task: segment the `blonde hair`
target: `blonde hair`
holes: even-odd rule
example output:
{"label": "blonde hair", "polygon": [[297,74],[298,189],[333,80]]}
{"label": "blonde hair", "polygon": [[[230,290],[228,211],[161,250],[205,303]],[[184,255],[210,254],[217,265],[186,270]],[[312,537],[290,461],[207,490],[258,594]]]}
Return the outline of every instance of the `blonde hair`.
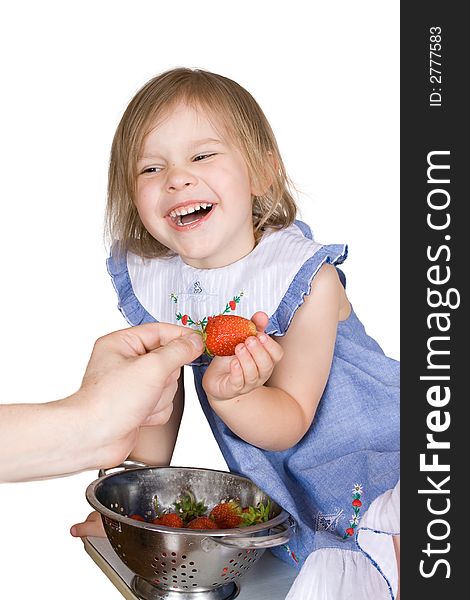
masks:
{"label": "blonde hair", "polygon": [[121,251],[131,251],[143,257],[169,256],[172,252],[150,235],[140,220],[135,203],[137,172],[137,163],[146,136],[155,125],[156,120],[161,118],[181,101],[220,119],[245,159],[251,180],[256,189],[265,190],[261,195],[253,196],[252,209],[255,238],[258,242],[265,228],[285,228],[294,221],[297,210],[296,203],[290,190],[294,188],[287,176],[274,134],[264,114],[255,99],[242,87],[234,81],[223,76],[199,69],[175,68],[159,75],[147,82],[136,94],[127,107],[118,126],[113,140],[110,159],[108,185],[108,197],[106,213],[107,232],[112,242],[117,242]]}

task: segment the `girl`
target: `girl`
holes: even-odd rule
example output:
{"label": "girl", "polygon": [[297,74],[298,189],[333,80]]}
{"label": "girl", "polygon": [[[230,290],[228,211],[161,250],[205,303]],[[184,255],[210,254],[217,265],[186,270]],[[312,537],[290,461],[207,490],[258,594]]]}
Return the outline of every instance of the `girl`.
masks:
{"label": "girl", "polygon": [[[238,346],[234,357],[201,357],[192,364],[198,397],[229,468],[252,479],[296,519],[295,531],[289,544],[273,552],[301,569],[288,599],[349,599],[353,591],[359,598],[396,598],[397,570],[392,537],[398,550],[399,444],[398,424],[399,368],[366,333],[346,297],[344,275],[337,267],[348,255],[345,245],[322,245],[314,241],[308,225],[295,220],[296,206],[274,135],[260,107],[248,92],[230,79],[204,71],[179,68],[164,73],[148,82],[130,102],[116,131],[111,154],[109,177],[108,224],[114,245],[107,265],[119,298],[119,308],[132,326],[156,319],[201,329],[210,315],[232,313],[254,319],[261,333]],[[181,377],[171,420],[157,432],[145,427],[131,457],[152,464],[169,464],[182,414],[183,388]]]}

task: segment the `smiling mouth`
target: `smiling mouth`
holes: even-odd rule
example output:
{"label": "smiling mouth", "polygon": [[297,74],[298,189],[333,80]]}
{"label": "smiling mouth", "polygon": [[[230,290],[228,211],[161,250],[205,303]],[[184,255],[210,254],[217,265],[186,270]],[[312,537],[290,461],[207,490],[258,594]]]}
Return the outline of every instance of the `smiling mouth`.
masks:
{"label": "smiling mouth", "polygon": [[173,223],[178,227],[183,227],[194,224],[206,217],[211,211],[214,206],[210,203],[200,203],[202,204],[197,204],[178,208],[171,211],[168,216],[172,219]]}

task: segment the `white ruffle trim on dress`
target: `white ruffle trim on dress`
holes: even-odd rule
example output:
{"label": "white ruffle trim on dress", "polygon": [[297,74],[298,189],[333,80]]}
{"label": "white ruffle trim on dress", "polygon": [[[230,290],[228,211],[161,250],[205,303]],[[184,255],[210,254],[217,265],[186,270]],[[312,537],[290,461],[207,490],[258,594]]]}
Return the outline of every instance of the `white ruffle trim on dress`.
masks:
{"label": "white ruffle trim on dress", "polygon": [[357,536],[357,544],[362,552],[332,548],[320,549],[309,555],[287,595],[285,600],[389,600],[395,598],[398,584],[397,565],[392,535],[399,535],[399,511],[400,481],[393,490],[389,490],[376,499],[362,517]]}

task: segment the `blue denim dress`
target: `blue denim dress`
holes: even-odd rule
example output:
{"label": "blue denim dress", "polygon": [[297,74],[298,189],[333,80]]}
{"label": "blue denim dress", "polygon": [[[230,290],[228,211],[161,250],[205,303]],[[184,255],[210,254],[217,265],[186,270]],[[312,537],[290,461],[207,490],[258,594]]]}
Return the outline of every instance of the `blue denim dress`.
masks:
{"label": "blue denim dress", "polygon": [[[282,559],[300,567],[311,552],[323,548],[331,548],[361,552],[357,539],[361,517],[374,500],[395,486],[399,479],[399,363],[386,356],[375,340],[368,336],[353,309],[349,317],[339,323],[330,375],[310,429],[295,446],[283,451],[267,451],[246,443],[231,431],[209,406],[201,381],[211,359],[204,355],[192,365],[197,393],[203,410],[230,470],[248,476],[295,518],[294,533],[288,545],[276,548],[272,551]],[[323,263],[341,264],[348,254],[345,246],[327,245],[319,247],[297,270],[287,289],[276,302],[277,309],[271,314],[266,332],[275,336],[284,336],[298,307],[302,304],[304,296],[309,293],[312,280]],[[165,320],[143,307],[135,292],[126,257],[117,259],[112,256],[108,259],[108,269],[119,297],[119,307],[128,321],[134,325],[144,322]],[[298,220],[294,225],[306,243],[312,240],[310,228]],[[345,286],[344,274],[338,269],[340,278]],[[270,257],[275,265],[279,255]],[[280,231],[271,235],[283,235]]]}

